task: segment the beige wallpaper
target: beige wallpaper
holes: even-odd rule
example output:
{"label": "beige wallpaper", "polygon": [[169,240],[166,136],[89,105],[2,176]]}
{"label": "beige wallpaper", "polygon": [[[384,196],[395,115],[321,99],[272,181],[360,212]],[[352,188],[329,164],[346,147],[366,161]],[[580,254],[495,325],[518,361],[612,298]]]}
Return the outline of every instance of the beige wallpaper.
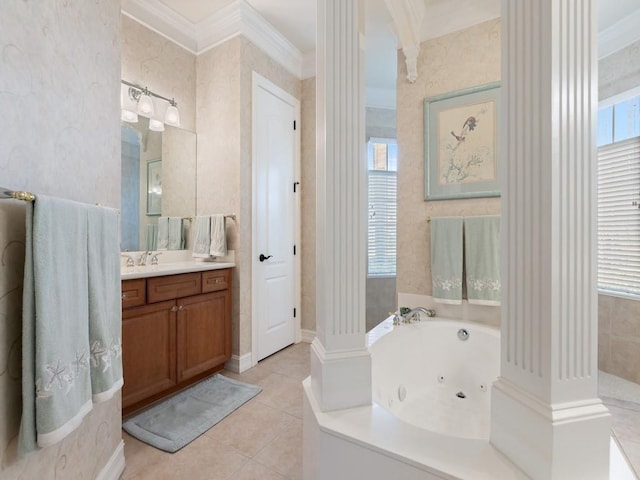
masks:
{"label": "beige wallpaper", "polygon": [[[87,202],[120,207],[120,136],[119,113],[120,41],[120,2],[69,2],[65,1],[23,2],[3,3],[0,19],[0,94],[0,155],[1,186]],[[78,429],[61,442],[18,461],[14,455],[21,410],[20,361],[21,304],[24,252],[24,204],[16,201],[0,200],[0,436],[0,476],[3,480],[24,479],[92,479],[98,474],[121,441],[121,418],[120,397],[95,407]]]}
{"label": "beige wallpaper", "polygon": [[427,217],[439,216],[499,214],[500,210],[500,198],[486,198],[425,202],[424,197],[424,143],[423,102],[424,98],[501,80],[501,36],[499,20],[492,20],[452,34],[424,42],[421,46],[418,62],[418,79],[412,85],[406,81],[406,68],[403,56],[398,56],[397,124],[399,157],[398,186],[398,242],[397,291],[403,293],[430,295],[432,291],[430,267],[430,232]]}
{"label": "beige wallpaper", "polygon": [[312,77],[302,81],[301,124],[301,214],[302,245],[301,250],[302,291],[301,300],[302,329],[315,331],[316,323],[316,78]]}
{"label": "beige wallpaper", "polygon": [[627,47],[604,58],[599,60],[599,99],[604,100],[618,94],[640,86],[640,40]]}
{"label": "beige wallpaper", "polygon": [[225,213],[236,213],[237,221],[227,221],[229,247],[235,250],[236,268],[234,272],[233,289],[233,355],[243,355],[251,351],[251,260],[252,158],[251,145],[252,141],[251,120],[252,72],[255,71],[297,98],[301,98],[301,82],[244,37],[238,36],[199,56],[197,60],[197,107],[198,156],[197,202],[198,214]]}
{"label": "beige wallpaper", "polygon": [[141,86],[146,86],[152,91],[168,98],[175,98],[180,112],[181,128],[192,131],[196,130],[195,116],[196,112],[196,56],[160,35],[150,30],[129,17],[122,15],[122,54],[121,75],[123,79]]}

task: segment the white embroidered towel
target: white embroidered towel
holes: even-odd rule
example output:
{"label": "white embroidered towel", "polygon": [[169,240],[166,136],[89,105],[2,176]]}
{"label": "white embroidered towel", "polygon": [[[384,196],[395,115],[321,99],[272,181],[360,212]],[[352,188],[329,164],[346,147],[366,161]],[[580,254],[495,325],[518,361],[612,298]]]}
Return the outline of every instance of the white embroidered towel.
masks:
{"label": "white embroidered towel", "polygon": [[25,267],[23,298],[23,363],[22,367],[23,407],[18,445],[19,455],[57,443],[79,426],[83,417],[92,409],[91,386],[89,365],[88,300],[87,291],[88,279],[87,256],[87,205],[66,200],[39,196],[36,201],[27,205]]}
{"label": "white embroidered towel", "polygon": [[464,219],[465,239],[465,260],[467,297],[470,304],[491,305],[500,305],[501,299],[500,250],[500,216],[483,216],[479,217],[469,217]]}
{"label": "white embroidered towel", "polygon": [[211,240],[209,252],[212,256],[218,257],[227,256],[226,231],[226,219],[224,215],[218,214],[211,216]]}
{"label": "white embroidered towel", "polygon": [[433,298],[436,302],[451,304],[462,304],[463,234],[463,217],[441,217],[431,219],[431,265]]}
{"label": "white embroidered towel", "polygon": [[167,250],[169,243],[169,217],[158,217],[158,221],[157,238],[156,246],[158,250]]}
{"label": "white embroidered towel", "polygon": [[121,335],[121,292],[118,214],[116,210],[110,208],[90,206],[88,211],[88,279],[89,320],[90,372],[92,391],[93,403],[108,401],[123,385]]}
{"label": "white embroidered towel", "polygon": [[192,257],[199,258],[206,258],[210,257],[210,246],[211,242],[210,229],[211,218],[208,216],[197,216],[195,220],[194,247],[193,245]]}

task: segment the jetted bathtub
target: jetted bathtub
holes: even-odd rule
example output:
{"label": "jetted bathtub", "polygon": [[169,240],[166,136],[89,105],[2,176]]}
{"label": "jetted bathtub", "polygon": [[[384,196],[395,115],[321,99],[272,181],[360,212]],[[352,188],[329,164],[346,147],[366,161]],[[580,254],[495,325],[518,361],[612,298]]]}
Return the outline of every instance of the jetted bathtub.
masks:
{"label": "jetted bathtub", "polygon": [[[500,330],[473,323],[435,318],[413,323],[396,326],[371,344],[373,401],[401,420],[411,425],[438,433],[462,438],[488,440],[490,429],[491,384],[498,378],[500,365]],[[379,328],[390,329],[388,321]]]}

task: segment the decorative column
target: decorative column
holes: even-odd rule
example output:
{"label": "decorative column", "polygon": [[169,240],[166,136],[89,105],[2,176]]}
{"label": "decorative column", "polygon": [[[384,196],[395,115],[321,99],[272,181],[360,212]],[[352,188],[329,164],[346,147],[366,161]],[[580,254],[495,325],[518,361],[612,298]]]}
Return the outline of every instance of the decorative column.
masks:
{"label": "decorative column", "polygon": [[503,287],[501,376],[493,387],[491,442],[531,477],[537,479],[608,479],[610,420],[608,412],[598,397],[596,257],[596,187],[595,138],[597,110],[596,0],[502,0],[503,41],[502,50],[503,99],[502,156],[504,165],[502,187],[503,244],[502,269]]}
{"label": "decorative column", "polygon": [[371,400],[371,361],[365,342],[366,226],[366,164],[364,154],[364,39],[363,34],[364,14],[361,0],[318,0],[317,5],[317,68],[316,87],[317,157],[317,221],[316,225],[317,299],[316,337],[311,346],[311,384],[313,393],[323,412],[369,404]]}

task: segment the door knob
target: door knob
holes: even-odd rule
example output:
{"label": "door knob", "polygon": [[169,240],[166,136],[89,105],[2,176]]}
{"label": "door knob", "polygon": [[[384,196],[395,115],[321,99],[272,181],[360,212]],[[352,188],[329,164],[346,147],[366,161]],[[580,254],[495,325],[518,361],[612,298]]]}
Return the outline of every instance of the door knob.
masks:
{"label": "door knob", "polygon": [[260,262],[263,262],[268,259],[272,257],[272,255],[265,256],[264,254],[260,254],[259,259]]}

